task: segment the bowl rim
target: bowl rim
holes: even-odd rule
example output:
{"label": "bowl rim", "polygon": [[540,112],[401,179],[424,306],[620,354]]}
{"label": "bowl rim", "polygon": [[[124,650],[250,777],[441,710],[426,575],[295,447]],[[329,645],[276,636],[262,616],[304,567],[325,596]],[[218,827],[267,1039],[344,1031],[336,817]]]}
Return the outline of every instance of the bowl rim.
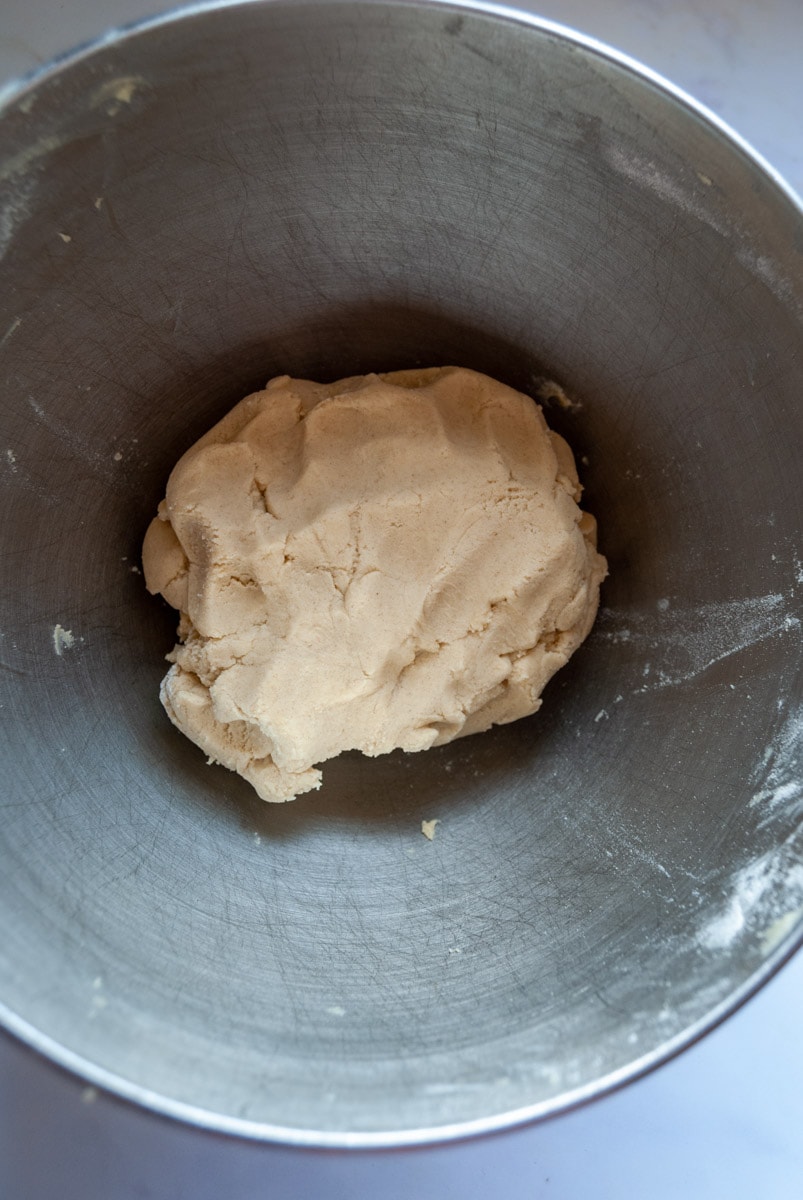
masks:
{"label": "bowl rim", "polygon": [[803,198],[762,153],[719,115],[684,89],[634,57],[595,37],[584,33],[571,26],[495,0],[193,0],[171,6],[159,13],[110,27],[104,33],[66,49],[40,64],[0,85],[0,121],[5,116],[5,109],[17,103],[26,93],[47,78],[108,46],[119,44],[133,36],[209,12],[248,7],[294,8],[359,7],[363,6],[380,7],[438,9],[448,12],[456,10],[482,15],[525,26],[570,42],[604,60],[616,64],[642,80],[648,82],[713,127],[770,178],[803,217]]}
{"label": "bowl rim", "polygon": [[[94,1063],[38,1029],[0,1000],[0,1027],[59,1067],[116,1096],[158,1114],[213,1132],[291,1147],[309,1149],[379,1150],[438,1145],[508,1131],[575,1110],[637,1081],[699,1042],[749,1001],[803,946],[803,914],[748,978],[703,1016],[654,1049],[609,1074],[555,1097],[485,1117],[428,1127],[374,1131],[319,1131],[226,1115],[166,1096]],[[628,72],[704,122],[770,180],[803,219],[803,198],[759,151],[712,110],[676,84],[632,56],[574,28],[494,0],[196,0],[112,28],[57,55],[0,86],[0,120],[30,92],[51,77],[110,46],[118,46],[133,37],[204,14],[232,8],[343,8],[378,7],[438,10],[484,16],[510,24],[516,24],[563,41]],[[5,177],[0,161],[0,181]]]}
{"label": "bowl rim", "polygon": [[484,1136],[501,1134],[575,1111],[614,1093],[648,1075],[692,1047],[714,1031],[758,993],[803,946],[803,918],[798,919],[798,932],[790,933],[746,981],[701,1018],[652,1051],[610,1073],[562,1095],[486,1117],[435,1126],[399,1130],[359,1131],[321,1131],[229,1116],[166,1096],[95,1064],[34,1027],[0,1001],[0,1027],[62,1069],[67,1070],[89,1084],[154,1113],[209,1131],[253,1141],[309,1150],[389,1150],[444,1145]]}

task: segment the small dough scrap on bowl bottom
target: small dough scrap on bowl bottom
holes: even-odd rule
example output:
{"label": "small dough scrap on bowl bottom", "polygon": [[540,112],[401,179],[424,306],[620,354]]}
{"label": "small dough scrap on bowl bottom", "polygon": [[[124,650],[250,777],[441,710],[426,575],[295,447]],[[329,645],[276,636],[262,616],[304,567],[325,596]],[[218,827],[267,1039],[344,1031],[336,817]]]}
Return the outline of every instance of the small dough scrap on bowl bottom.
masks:
{"label": "small dough scrap on bowl bottom", "polygon": [[536,712],[544,686],[588,634],[597,610],[606,561],[596,551],[596,521],[578,507],[580,488],[572,454],[533,400],[477,372],[450,367],[348,378],[326,385],[281,376],[242,401],[178,461],[143,546],[145,585],[180,611],[179,638],[160,692],[163,705],[174,724],[214,760],[242,774],[267,801],[286,801],[321,784],[320,763],[352,748],[374,757],[398,748],[417,752]]}

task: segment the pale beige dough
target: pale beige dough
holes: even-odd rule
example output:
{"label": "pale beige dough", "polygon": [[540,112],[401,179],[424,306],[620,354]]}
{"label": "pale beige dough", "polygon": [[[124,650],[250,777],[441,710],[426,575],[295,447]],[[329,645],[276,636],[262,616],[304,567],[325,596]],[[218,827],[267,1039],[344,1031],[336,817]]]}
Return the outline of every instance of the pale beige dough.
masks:
{"label": "pale beige dough", "polygon": [[580,491],[572,453],[532,400],[474,371],[449,367],[351,378],[325,385],[280,376],[242,402],[183,456],[169,478],[165,497],[145,537],[143,560],[146,585],[180,611],[179,637],[160,694],[169,718],[210,757],[245,776],[264,800],[283,801],[321,785],[320,763],[350,748],[375,756],[399,748],[413,752],[534,713],[546,682],[588,635],[607,566],[596,550],[596,522],[577,507]]}

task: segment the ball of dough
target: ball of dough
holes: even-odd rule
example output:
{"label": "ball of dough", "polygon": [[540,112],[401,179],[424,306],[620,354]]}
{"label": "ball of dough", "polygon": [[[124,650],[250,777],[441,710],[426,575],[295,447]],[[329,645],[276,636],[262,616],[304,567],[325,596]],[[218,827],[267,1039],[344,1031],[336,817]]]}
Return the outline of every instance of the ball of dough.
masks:
{"label": "ball of dough", "polygon": [[320,763],[350,748],[374,756],[400,748],[414,752],[532,714],[546,683],[586,636],[593,622],[606,563],[596,550],[596,522],[577,507],[580,491],[572,453],[531,399],[475,371],[450,367],[350,378],[326,385],[280,376],[239,404],[179,460],[144,543],[145,584],[180,611],[179,637],[160,694],[170,719],[209,756],[246,777],[264,800],[283,801],[321,785]]}

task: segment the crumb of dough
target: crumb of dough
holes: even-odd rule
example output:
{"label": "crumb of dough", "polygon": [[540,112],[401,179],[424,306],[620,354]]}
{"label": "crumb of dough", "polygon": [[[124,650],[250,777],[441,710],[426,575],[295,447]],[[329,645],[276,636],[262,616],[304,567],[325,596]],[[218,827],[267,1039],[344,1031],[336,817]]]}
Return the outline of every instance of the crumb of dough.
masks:
{"label": "crumb of dough", "polygon": [[535,393],[540,401],[546,404],[556,403],[563,409],[569,410],[582,408],[582,404],[578,401],[572,399],[561,385],[553,380],[539,377],[535,382]]}
{"label": "crumb of dough", "polygon": [[71,649],[75,644],[75,637],[71,630],[63,628],[60,624],[56,624],[53,629],[52,634],[53,647],[56,655],[62,656],[65,650]]}
{"label": "crumb of dough", "polygon": [[430,841],[434,840],[436,826],[440,823],[440,819],[433,819],[431,820],[422,820],[421,825],[421,833]]}
{"label": "crumb of dough", "polygon": [[328,385],[280,376],[242,401],[179,460],[144,542],[145,586],[180,611],[178,638],[160,694],[168,716],[212,760],[240,773],[266,801],[284,801],[321,786],[320,764],[350,748],[373,757],[393,750],[420,751],[536,712],[544,686],[584,639],[593,624],[607,563],[596,551],[595,519],[578,507],[580,488],[571,450],[548,426],[537,403],[476,371],[447,367],[348,378]]}

